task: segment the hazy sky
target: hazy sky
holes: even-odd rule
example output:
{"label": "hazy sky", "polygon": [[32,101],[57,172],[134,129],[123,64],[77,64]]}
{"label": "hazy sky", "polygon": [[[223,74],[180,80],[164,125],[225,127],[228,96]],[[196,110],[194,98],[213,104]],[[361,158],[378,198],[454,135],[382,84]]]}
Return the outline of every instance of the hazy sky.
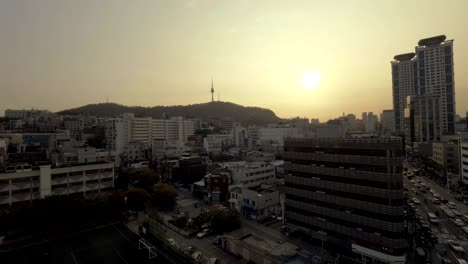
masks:
{"label": "hazy sky", "polygon": [[[364,111],[380,112],[392,106],[390,62],[394,55],[413,51],[419,39],[442,34],[454,40],[456,93],[457,113],[468,111],[468,1],[399,1],[373,0],[337,1],[207,0],[193,1],[85,0],[0,0],[0,113],[7,108],[42,108],[55,111],[91,103],[110,101],[127,105],[140,105],[147,106],[200,103],[210,101],[210,77],[214,77],[215,91],[220,93],[220,99],[244,105],[268,107],[281,117],[303,116],[324,119],[350,112],[359,114]],[[301,76],[306,69],[321,72],[321,86],[311,90],[300,84]]]}

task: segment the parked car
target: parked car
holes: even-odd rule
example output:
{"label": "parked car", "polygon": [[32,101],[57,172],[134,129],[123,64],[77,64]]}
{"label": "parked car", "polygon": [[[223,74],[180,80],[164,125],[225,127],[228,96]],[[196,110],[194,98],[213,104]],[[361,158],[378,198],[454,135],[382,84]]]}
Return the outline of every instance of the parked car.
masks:
{"label": "parked car", "polygon": [[466,234],[468,235],[468,227],[462,227],[462,229],[465,233]]}
{"label": "parked car", "polygon": [[420,200],[416,198],[413,198],[412,200],[414,204],[418,205],[419,203],[420,205]]}
{"label": "parked car", "polygon": [[447,202],[447,206],[451,209],[455,209],[456,208],[456,204],[452,202]]}
{"label": "parked car", "polygon": [[453,209],[452,212],[457,216],[462,216],[463,214],[459,211],[455,209]]}
{"label": "parked car", "polygon": [[454,223],[456,225],[460,227],[463,227],[464,226],[464,222],[460,219],[458,218],[456,218],[452,220]]}
{"label": "parked car", "polygon": [[433,204],[438,205],[442,204],[441,203],[439,199],[435,198],[432,200]]}
{"label": "parked car", "polygon": [[200,239],[204,237],[212,231],[209,229],[204,229],[204,230],[200,232],[196,235],[198,239],[199,238]]}
{"label": "parked car", "polygon": [[463,248],[458,242],[451,240],[449,240],[448,243],[449,245],[455,252],[463,254],[464,253],[464,249]]}

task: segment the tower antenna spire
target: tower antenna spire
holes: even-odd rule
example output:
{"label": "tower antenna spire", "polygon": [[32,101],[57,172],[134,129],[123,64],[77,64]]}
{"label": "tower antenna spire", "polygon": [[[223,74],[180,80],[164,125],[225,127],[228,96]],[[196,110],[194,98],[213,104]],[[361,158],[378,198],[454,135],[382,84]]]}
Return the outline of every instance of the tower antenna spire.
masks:
{"label": "tower antenna spire", "polygon": [[211,78],[211,93],[212,97],[211,95],[212,99],[212,102],[214,102],[214,89],[213,82],[213,78]]}

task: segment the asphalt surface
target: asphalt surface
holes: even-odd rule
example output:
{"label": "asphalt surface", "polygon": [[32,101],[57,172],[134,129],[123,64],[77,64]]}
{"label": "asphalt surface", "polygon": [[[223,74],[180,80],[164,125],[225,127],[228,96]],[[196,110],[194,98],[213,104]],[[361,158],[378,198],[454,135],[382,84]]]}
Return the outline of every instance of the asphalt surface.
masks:
{"label": "asphalt surface", "polygon": [[[435,214],[439,220],[438,224],[431,224],[431,229],[438,239],[439,244],[436,248],[436,252],[432,254],[438,254],[445,258],[452,260],[452,263],[456,263],[455,258],[468,260],[468,236],[462,229],[462,228],[454,224],[453,219],[458,218],[462,220],[462,217],[449,218],[440,207],[445,204],[436,205],[432,203],[433,196],[429,191],[422,193],[415,185],[417,184],[411,182],[404,176],[405,185],[407,186],[408,190],[409,199],[413,198],[417,198],[421,201],[416,206],[424,219],[429,223],[429,219],[427,217],[427,213],[431,212]],[[457,206],[457,210],[464,214],[468,214],[468,208],[463,204],[455,200],[452,194],[426,177],[420,176],[416,176],[414,180],[418,179],[423,182],[433,190],[434,190],[449,201],[455,203]],[[465,250],[466,254],[460,254],[455,252],[448,246],[448,241],[453,240],[462,245]],[[414,189],[419,193],[417,194],[411,190]],[[464,224],[468,227],[468,222]],[[436,212],[438,212],[438,217],[436,213]]]}
{"label": "asphalt surface", "polygon": [[4,255],[0,255],[0,263],[5,264],[41,263],[62,264],[92,264],[97,263],[136,264],[169,263],[173,263],[159,254],[156,258],[148,259],[148,252],[144,250],[139,250],[138,245],[139,237],[122,224],[117,224],[94,230],[81,233],[63,240],[50,242],[13,251]]}

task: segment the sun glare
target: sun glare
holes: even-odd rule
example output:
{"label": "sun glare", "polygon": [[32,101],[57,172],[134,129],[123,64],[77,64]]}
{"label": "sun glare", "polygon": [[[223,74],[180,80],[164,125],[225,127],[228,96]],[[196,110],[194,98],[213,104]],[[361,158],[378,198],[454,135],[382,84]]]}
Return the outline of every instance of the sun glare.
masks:
{"label": "sun glare", "polygon": [[303,73],[301,82],[304,87],[310,89],[316,88],[320,83],[320,73],[316,71],[307,71]]}

